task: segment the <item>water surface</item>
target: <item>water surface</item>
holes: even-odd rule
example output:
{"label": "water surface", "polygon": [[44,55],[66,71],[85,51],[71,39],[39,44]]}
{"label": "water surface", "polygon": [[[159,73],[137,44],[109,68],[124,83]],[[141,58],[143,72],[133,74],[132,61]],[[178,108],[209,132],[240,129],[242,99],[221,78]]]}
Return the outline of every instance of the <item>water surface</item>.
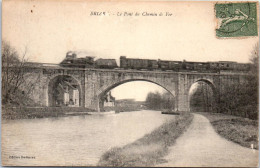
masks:
{"label": "water surface", "polygon": [[[156,128],[168,120],[174,117],[173,115],[163,115],[156,111],[149,111],[130,112],[126,112],[117,114],[101,115],[95,115],[75,116],[54,118],[36,119],[30,119],[7,121],[2,121],[2,162],[6,165],[13,165],[34,166],[38,165],[45,166],[77,166],[96,165],[102,154],[111,148],[117,146],[122,146],[135,141]],[[21,158],[21,156],[29,156],[26,158]]]}

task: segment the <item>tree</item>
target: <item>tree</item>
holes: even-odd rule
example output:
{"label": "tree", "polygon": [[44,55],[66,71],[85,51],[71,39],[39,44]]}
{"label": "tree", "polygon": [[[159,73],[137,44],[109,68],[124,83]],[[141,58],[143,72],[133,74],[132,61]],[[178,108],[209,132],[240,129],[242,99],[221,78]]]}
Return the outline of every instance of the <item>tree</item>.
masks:
{"label": "tree", "polygon": [[153,93],[154,92],[149,92],[146,98],[146,106],[150,109],[156,110],[161,109],[174,109],[174,98],[169,92],[165,92],[161,94],[162,93],[157,92]]}
{"label": "tree", "polygon": [[[259,104],[258,97],[258,90],[259,82],[258,84],[259,74],[259,44],[257,43],[254,47],[253,51],[251,53],[250,62],[252,63],[251,68],[247,77],[247,81],[243,91],[246,96],[245,99],[247,103],[243,105],[247,105],[247,111],[246,116],[254,119],[258,119],[258,108]],[[243,101],[244,103],[246,102],[244,101]]]}
{"label": "tree", "polygon": [[216,111],[215,95],[214,95],[212,87],[208,84],[202,81],[198,81],[195,89],[190,95],[190,107],[191,111],[209,112],[213,112]]}
{"label": "tree", "polygon": [[[27,53],[27,49],[25,49],[24,53],[23,53],[20,58],[17,52],[10,44],[5,41],[2,41],[2,76],[1,74],[2,80],[2,103],[3,105],[7,104],[11,104],[15,103],[18,104],[20,103],[16,101],[24,101],[20,99],[19,100],[21,94],[25,95],[22,97],[28,97],[29,92],[31,92],[36,82],[35,80],[30,81],[26,80],[30,75],[31,74],[27,73],[28,69],[26,69],[26,62],[25,58]],[[22,87],[26,89],[21,90]]]}
{"label": "tree", "polygon": [[225,86],[221,94],[220,100],[218,106],[220,110],[220,112],[234,115],[238,115],[243,117],[247,117],[253,119],[258,119],[258,85],[259,55],[259,51],[258,44],[256,44],[251,54],[250,59],[250,69],[248,73],[248,74],[243,81],[244,82],[235,82],[229,85],[230,86]]}

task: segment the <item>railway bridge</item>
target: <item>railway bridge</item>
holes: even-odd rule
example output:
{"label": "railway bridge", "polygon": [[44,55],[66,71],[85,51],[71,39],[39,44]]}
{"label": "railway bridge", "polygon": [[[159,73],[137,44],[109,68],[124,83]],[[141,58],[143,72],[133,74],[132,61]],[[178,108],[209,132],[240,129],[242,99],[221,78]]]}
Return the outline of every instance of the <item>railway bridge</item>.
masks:
{"label": "railway bridge", "polygon": [[[108,93],[112,89],[122,84],[133,81],[147,81],[159,85],[171,93],[175,98],[175,111],[189,111],[190,107],[189,92],[192,85],[199,81],[206,83],[212,88],[215,99],[217,102],[221,94],[221,90],[226,86],[235,82],[243,82],[244,80],[245,74],[232,72],[226,73],[210,73],[188,72],[178,72],[156,71],[125,70],[121,69],[93,69],[71,68],[67,68],[56,66],[44,65],[36,67],[34,66],[27,67],[26,81],[33,81],[36,83],[29,95],[34,101],[44,106],[56,106],[58,102],[57,94],[56,92],[59,87],[61,82],[66,83],[68,87],[72,87],[74,91],[72,94],[77,94],[78,96],[75,103],[77,106],[89,108],[99,111],[103,107],[102,97]],[[26,84],[24,84],[24,89],[26,89]]]}

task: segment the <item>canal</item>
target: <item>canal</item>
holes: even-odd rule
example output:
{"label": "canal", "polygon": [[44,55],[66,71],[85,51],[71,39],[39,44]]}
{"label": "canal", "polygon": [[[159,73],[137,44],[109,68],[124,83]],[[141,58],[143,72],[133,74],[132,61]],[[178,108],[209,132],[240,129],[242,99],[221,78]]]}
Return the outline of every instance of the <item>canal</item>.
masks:
{"label": "canal", "polygon": [[161,125],[168,120],[173,118],[173,115],[163,115],[157,111],[153,111],[143,110],[145,111],[131,112],[126,112],[117,114],[97,115],[72,116],[55,118],[33,119],[16,120],[2,121],[2,145],[2,162],[6,165],[12,165],[35,166],[39,165],[44,166],[93,166],[97,164],[102,154],[111,148],[117,146],[123,146],[137,140]]}

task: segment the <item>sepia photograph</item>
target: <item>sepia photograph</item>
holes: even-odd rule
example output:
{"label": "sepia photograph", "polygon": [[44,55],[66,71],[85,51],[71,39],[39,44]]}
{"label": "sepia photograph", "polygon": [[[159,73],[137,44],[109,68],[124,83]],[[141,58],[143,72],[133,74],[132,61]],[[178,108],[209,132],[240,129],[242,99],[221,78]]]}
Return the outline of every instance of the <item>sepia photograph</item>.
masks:
{"label": "sepia photograph", "polygon": [[54,0],[3,0],[2,4],[1,87],[1,156],[2,166],[37,166],[138,167],[259,167],[259,1],[130,1]]}

